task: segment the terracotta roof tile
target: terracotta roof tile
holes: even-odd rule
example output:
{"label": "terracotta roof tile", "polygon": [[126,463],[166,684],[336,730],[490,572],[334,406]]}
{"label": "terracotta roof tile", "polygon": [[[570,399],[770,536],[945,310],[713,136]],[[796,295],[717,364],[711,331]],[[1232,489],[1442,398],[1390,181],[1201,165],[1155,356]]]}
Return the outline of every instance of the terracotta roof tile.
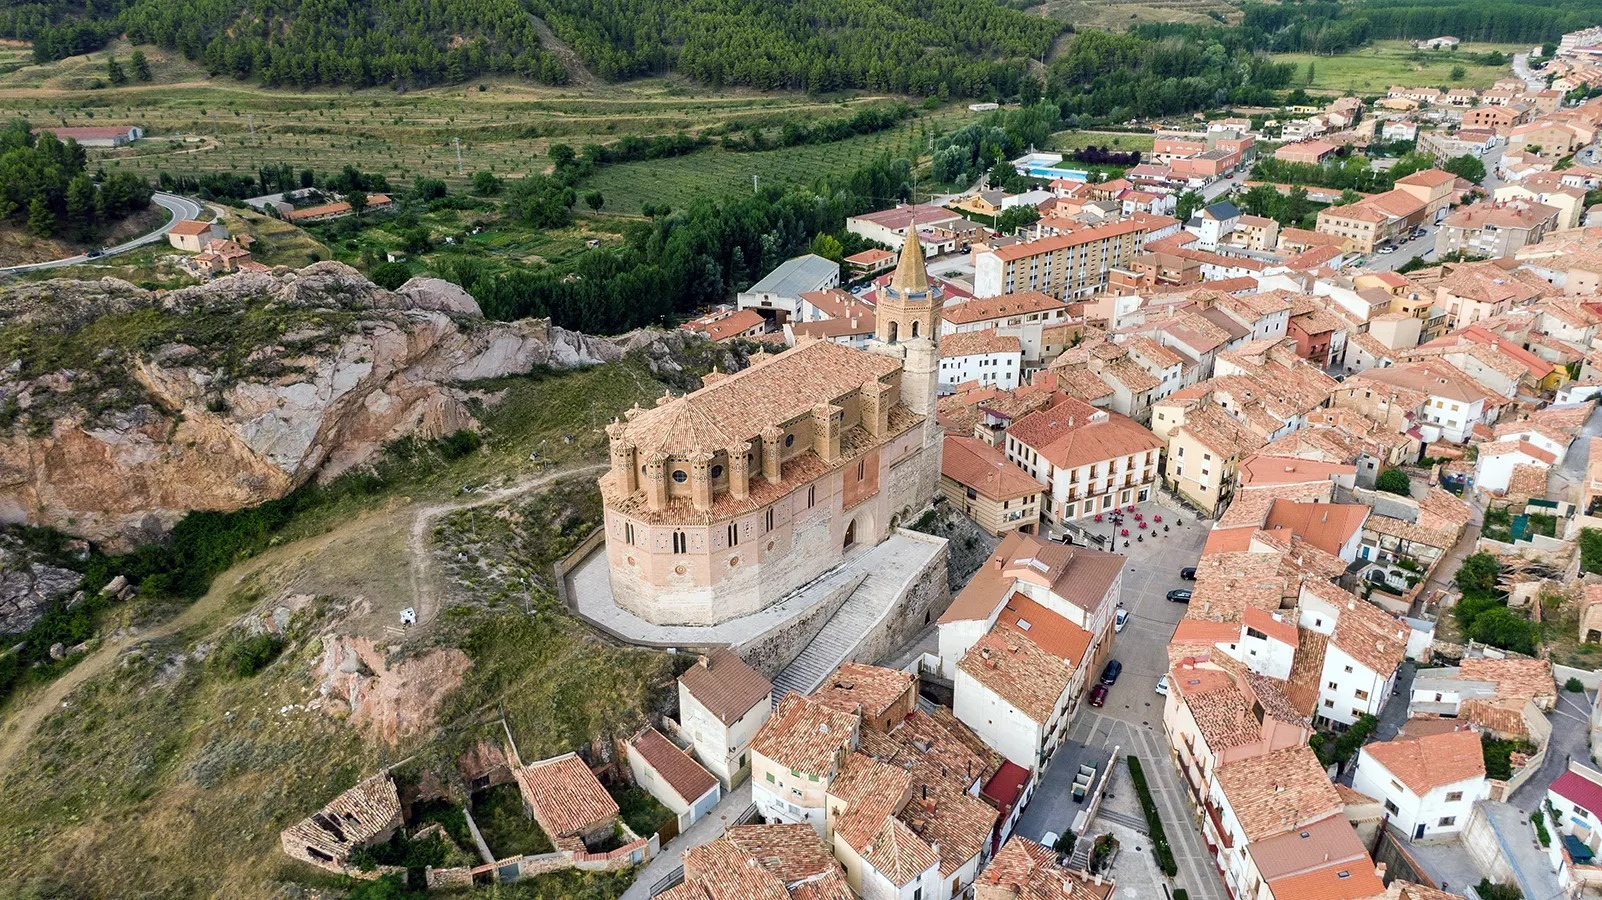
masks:
{"label": "terracotta roof tile", "polygon": [[824,704],[796,694],[788,694],[780,701],[777,710],[764,724],[753,741],[752,750],[794,771],[822,776],[833,772],[841,752],[854,743],[859,724],[857,716],[839,712]]}
{"label": "terracotta roof tile", "polygon": [[863,716],[870,720],[879,720],[907,694],[915,691],[916,677],[910,673],[895,669],[852,662],[846,662],[833,672],[811,695],[812,699],[839,711]]}
{"label": "terracotta roof tile", "polygon": [[[1068,303],[1037,291],[1025,291],[986,298],[980,298],[946,306],[942,311],[942,319],[955,325],[966,324],[1010,317],[1058,311],[1066,311]],[[942,348],[952,335],[944,335],[941,340]]]}
{"label": "terracotta roof tile", "polygon": [[1042,649],[1024,631],[999,623],[971,646],[958,665],[960,670],[1040,724],[1049,721],[1070,683],[1074,668],[1069,662]]}
{"label": "terracotta roof tile", "polygon": [[1115,886],[1113,881],[1097,879],[1059,864],[1055,852],[1017,834],[1009,839],[976,880],[977,900],[1110,900]]}
{"label": "terracotta roof tile", "polygon": [[551,839],[580,834],[618,815],[619,807],[591,771],[588,765],[573,752],[522,767],[515,772],[523,796],[533,809],[535,818]]}
{"label": "terracotta roof tile", "polygon": [[1002,335],[993,329],[977,331],[965,331],[944,335],[940,340],[940,353],[942,358],[953,358],[965,356],[1023,352],[1020,338],[1010,335]]}
{"label": "terracotta roof tile", "polygon": [[[1436,788],[1484,776],[1485,770],[1479,735],[1471,729],[1368,744],[1362,748],[1361,756],[1375,761],[1416,795],[1421,796]],[[1366,760],[1359,758],[1360,768]]]}
{"label": "terracotta roof tile", "polygon": [[704,656],[681,675],[679,681],[693,698],[725,724],[733,724],[758,705],[769,702],[772,686],[768,680],[731,651],[719,647]]}
{"label": "terracotta roof tile", "polygon": [[1341,802],[1324,769],[1310,748],[1298,746],[1265,755],[1229,763],[1218,768],[1215,774],[1217,786],[1227,798],[1248,842],[1256,842],[1342,811]]}
{"label": "terracotta roof tile", "polygon": [[711,774],[685,752],[652,727],[647,726],[634,736],[631,743],[644,761],[685,801],[692,804],[714,788],[717,782]]}
{"label": "terracotta roof tile", "polygon": [[1101,605],[1120,574],[1126,558],[1122,555],[1056,543],[1031,535],[1015,533],[1007,535],[973,575],[940,619],[940,623],[978,619],[988,620],[1014,591],[1020,580],[1045,587],[1055,595],[1093,614]]}
{"label": "terracotta roof tile", "polygon": [[1016,421],[1008,430],[1008,436],[1028,446],[1058,468],[1069,469],[1113,460],[1162,448],[1165,443],[1148,429],[1122,415],[1093,407],[1081,400],[1066,397],[1054,406],[1028,415]]}

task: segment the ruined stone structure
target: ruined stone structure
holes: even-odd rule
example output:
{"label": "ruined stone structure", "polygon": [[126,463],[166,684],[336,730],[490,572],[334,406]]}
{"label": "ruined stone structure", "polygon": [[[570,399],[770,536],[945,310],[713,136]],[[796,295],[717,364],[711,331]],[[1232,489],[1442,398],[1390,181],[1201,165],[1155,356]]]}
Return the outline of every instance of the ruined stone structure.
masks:
{"label": "ruined stone structure", "polygon": [[280,836],[282,849],[291,857],[336,873],[358,874],[347,865],[351,852],[357,848],[380,844],[390,839],[403,822],[397,788],[386,771],[368,778],[341,794],[316,813],[282,831]]}
{"label": "ruined stone structure", "polygon": [[651,623],[708,625],[759,611],[839,564],[852,549],[876,545],[911,514],[927,505],[939,487],[941,436],[935,420],[941,293],[929,280],[916,238],[908,241],[892,279],[877,295],[876,339],[866,351],[819,340],[771,356],[759,356],[741,373],[709,375],[701,389],[682,397],[664,396],[652,410],[636,409],[609,427],[611,467],[601,479],[611,586],[618,605]]}

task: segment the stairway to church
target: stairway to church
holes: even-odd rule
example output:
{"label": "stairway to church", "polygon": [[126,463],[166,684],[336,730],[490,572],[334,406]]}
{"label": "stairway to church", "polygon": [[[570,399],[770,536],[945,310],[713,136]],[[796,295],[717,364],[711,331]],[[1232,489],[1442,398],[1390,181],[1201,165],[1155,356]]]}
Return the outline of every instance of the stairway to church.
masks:
{"label": "stairway to church", "polygon": [[928,548],[898,533],[852,561],[849,565],[866,575],[852,593],[800,654],[773,679],[774,705],[791,690],[806,695],[815,690],[832,671],[849,659],[867,637],[879,628],[904,591],[928,560]]}

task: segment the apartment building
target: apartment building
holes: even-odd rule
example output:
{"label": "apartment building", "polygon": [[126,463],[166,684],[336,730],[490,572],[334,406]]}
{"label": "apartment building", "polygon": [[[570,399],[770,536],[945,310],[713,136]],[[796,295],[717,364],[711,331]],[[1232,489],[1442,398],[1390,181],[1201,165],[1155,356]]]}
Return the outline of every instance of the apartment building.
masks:
{"label": "apartment building", "polygon": [[1070,232],[1022,242],[977,253],[975,257],[975,295],[982,298],[1027,291],[1037,291],[1059,299],[1087,297],[1107,288],[1109,269],[1129,267],[1147,241],[1178,230],[1179,223],[1172,218],[1137,214],[1126,219],[1084,226]]}
{"label": "apartment building", "polygon": [[1044,487],[1046,494],[1042,514],[1051,522],[1068,522],[1128,504],[1148,502],[1157,486],[1160,456],[1165,441],[1131,419],[1070,397],[1053,406],[1018,419],[1006,432],[1005,457]]}

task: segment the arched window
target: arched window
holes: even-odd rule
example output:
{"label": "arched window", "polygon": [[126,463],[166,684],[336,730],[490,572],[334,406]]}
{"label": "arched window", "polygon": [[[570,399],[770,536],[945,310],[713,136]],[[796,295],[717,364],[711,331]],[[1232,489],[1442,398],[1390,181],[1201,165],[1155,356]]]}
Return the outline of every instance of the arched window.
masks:
{"label": "arched window", "polygon": [[919,337],[919,328],[920,322],[914,321],[911,326],[911,337],[915,338]]}
{"label": "arched window", "polygon": [[687,537],[685,533],[681,531],[675,531],[672,536],[673,554],[683,554],[687,552]]}
{"label": "arched window", "polygon": [[675,483],[684,484],[688,479],[688,475],[683,469],[677,469],[672,472],[672,478]]}
{"label": "arched window", "polygon": [[898,323],[893,321],[889,325],[889,341],[894,344],[898,339]]}

